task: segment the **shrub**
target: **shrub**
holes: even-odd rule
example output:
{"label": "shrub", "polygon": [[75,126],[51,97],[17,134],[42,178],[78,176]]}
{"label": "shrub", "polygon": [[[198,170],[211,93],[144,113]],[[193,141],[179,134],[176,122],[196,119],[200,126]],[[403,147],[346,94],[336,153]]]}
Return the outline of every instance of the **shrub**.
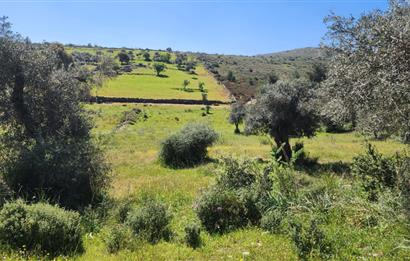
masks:
{"label": "shrub", "polygon": [[67,211],[57,207],[43,203],[28,205],[19,200],[11,203],[6,203],[0,213],[0,242],[11,247],[13,249],[19,249],[24,248],[30,251],[39,251],[55,256],[61,254],[70,254],[74,252],[83,250],[80,223],[80,219],[78,213]]}
{"label": "shrub", "polygon": [[402,157],[402,159],[399,163],[398,170],[399,175],[398,176],[398,189],[400,190],[401,194],[404,199],[404,206],[408,214],[410,214],[410,158],[407,154],[406,156]]}
{"label": "shrub", "polygon": [[198,248],[201,244],[201,240],[200,233],[201,232],[200,227],[196,224],[192,223],[194,224],[190,224],[185,227],[185,242],[186,244],[194,249]]}
{"label": "shrub", "polygon": [[246,208],[244,204],[237,196],[234,192],[227,190],[223,190],[215,188],[211,188],[203,193],[197,201],[195,210],[201,222],[207,231],[211,233],[223,233],[247,225],[248,221],[246,217]]}
{"label": "shrub", "polygon": [[109,167],[104,161],[103,155],[100,149],[90,140],[84,140],[80,142],[71,142],[59,140],[47,140],[47,142],[35,144],[14,155],[12,160],[4,162],[2,167],[5,167],[4,179],[11,189],[19,196],[27,198],[29,200],[34,201],[39,198],[44,198],[66,208],[73,209],[81,209],[91,204],[94,205],[102,200],[106,194],[106,189],[110,180],[109,173]]}
{"label": "shrub", "polygon": [[138,108],[132,108],[131,110],[125,111],[123,113],[119,122],[118,126],[122,126],[127,124],[134,125],[137,121],[142,120],[146,120],[148,117],[147,113],[142,110]]}
{"label": "shrub", "polygon": [[116,213],[116,217],[118,221],[118,222],[122,223],[126,222],[127,217],[130,212],[132,209],[132,203],[130,200],[126,199],[126,200],[119,202],[117,206]]}
{"label": "shrub", "polygon": [[6,201],[7,200],[11,198],[12,194],[12,192],[8,186],[2,180],[0,176],[0,209]]}
{"label": "shrub", "polygon": [[277,209],[273,209],[265,213],[264,214],[261,219],[261,228],[272,233],[276,233],[280,232],[280,228],[283,220],[285,216],[282,211],[281,211]]}
{"label": "shrub", "polygon": [[99,232],[102,227],[103,229],[104,223],[107,219],[109,215],[108,215],[110,211],[113,207],[113,201],[110,197],[106,196],[96,205],[90,205],[85,208],[81,211],[81,223],[85,233],[94,233]]}
{"label": "shrub", "polygon": [[192,123],[187,125],[177,133],[172,135],[162,142],[160,154],[160,158],[165,165],[177,168],[194,166],[204,161],[207,155],[207,147],[213,144],[217,140],[218,136],[216,132],[207,125],[196,123]]}
{"label": "shrub", "polygon": [[217,184],[218,186],[227,188],[232,189],[236,189],[248,187],[254,183],[258,174],[258,170],[255,163],[251,160],[247,159],[240,159],[229,157],[224,157],[222,161],[220,172],[221,172],[218,177]]}
{"label": "shrub", "polygon": [[147,200],[144,205],[132,211],[128,214],[126,222],[131,228],[135,235],[144,239],[151,243],[155,243],[162,239],[168,240],[171,236],[171,232],[169,226],[171,220],[171,216],[168,212],[167,208],[164,204],[157,202],[153,200]]}
{"label": "shrub", "polygon": [[299,257],[303,260],[307,260],[313,257],[318,256],[324,259],[330,259],[333,250],[331,242],[327,239],[324,233],[318,226],[317,222],[312,220],[309,228],[304,228],[301,224],[297,223],[293,223],[294,231],[292,238],[296,246]]}
{"label": "shrub", "polygon": [[370,193],[370,199],[377,200],[377,191],[384,187],[388,187],[392,188],[396,184],[397,180],[397,174],[395,164],[395,159],[392,157],[387,157],[377,152],[373,145],[367,143],[367,150],[365,154],[357,156],[353,160],[352,169],[352,173],[361,179],[363,183],[364,189]]}
{"label": "shrub", "polygon": [[245,216],[244,216],[250,224],[257,225],[259,224],[262,216],[260,210],[259,206],[260,194],[259,196],[257,189],[256,191],[253,187],[249,187],[251,188],[241,189],[235,191],[239,199],[243,204],[245,208]]}
{"label": "shrub", "polygon": [[108,253],[117,253],[117,252],[130,246],[131,237],[131,233],[128,228],[123,226],[124,225],[117,225],[113,227],[109,230],[109,231],[104,239],[106,245],[106,249]]}

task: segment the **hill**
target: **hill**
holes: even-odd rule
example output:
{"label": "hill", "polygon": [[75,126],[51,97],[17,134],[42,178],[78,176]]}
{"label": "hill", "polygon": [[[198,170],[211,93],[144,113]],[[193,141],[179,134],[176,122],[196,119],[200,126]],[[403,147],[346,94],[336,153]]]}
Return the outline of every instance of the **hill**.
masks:
{"label": "hill", "polygon": [[329,59],[324,52],[318,48],[303,48],[293,50],[269,54],[253,56],[224,55],[212,54],[198,54],[197,57],[214,76],[217,80],[226,86],[234,96],[247,100],[253,97],[257,91],[258,87],[269,82],[269,77],[275,75],[282,79],[305,77],[311,69],[313,63],[325,63]]}
{"label": "hill", "polygon": [[[230,94],[238,98],[248,100],[254,96],[261,85],[269,83],[271,77],[276,76],[280,79],[306,77],[311,68],[313,63],[326,63],[329,58],[320,48],[308,47],[274,53],[252,56],[210,54],[173,51],[142,49],[116,48],[72,46],[67,46],[66,50],[71,53],[83,54],[87,53],[92,56],[86,63],[91,66],[95,65],[95,57],[99,55],[108,55],[116,59],[119,53],[124,52],[130,55],[132,71],[124,72],[106,83],[92,94],[107,97],[119,97],[159,99],[184,99],[199,100],[203,99],[197,86],[199,82],[204,82],[208,93],[208,100],[229,101]],[[153,67],[154,60],[147,61],[143,58],[144,53],[149,53],[151,58],[169,53],[171,58],[170,62],[166,64],[167,68],[162,77],[156,77]],[[193,62],[197,65],[194,71],[181,70],[176,63],[177,56],[186,56],[189,62]],[[185,79],[190,81],[188,91],[183,91],[182,84]]]}

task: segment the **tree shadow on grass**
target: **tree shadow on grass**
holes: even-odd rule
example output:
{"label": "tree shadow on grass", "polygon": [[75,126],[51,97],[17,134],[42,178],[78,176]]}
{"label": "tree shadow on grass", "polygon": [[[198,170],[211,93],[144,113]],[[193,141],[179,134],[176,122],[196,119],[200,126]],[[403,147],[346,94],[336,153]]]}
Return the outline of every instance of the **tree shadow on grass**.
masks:
{"label": "tree shadow on grass", "polygon": [[196,89],[188,88],[184,90],[183,88],[173,88],[171,89],[180,91],[189,92],[200,92],[200,90]]}
{"label": "tree shadow on grass", "polygon": [[176,170],[189,169],[197,168],[198,167],[219,162],[219,160],[214,158],[208,157],[207,157],[202,160],[202,161],[190,164],[185,165],[168,165],[163,162],[160,160],[158,161],[159,163],[162,167]]}
{"label": "tree shadow on grass", "polygon": [[161,74],[159,75],[157,75],[157,77],[164,78],[169,78],[169,76]]}
{"label": "tree shadow on grass", "polygon": [[345,162],[339,161],[337,162],[330,162],[326,163],[312,162],[308,164],[296,164],[295,167],[296,170],[303,171],[310,175],[314,176],[319,175],[325,173],[333,173],[337,175],[350,175],[351,169],[351,164]]}

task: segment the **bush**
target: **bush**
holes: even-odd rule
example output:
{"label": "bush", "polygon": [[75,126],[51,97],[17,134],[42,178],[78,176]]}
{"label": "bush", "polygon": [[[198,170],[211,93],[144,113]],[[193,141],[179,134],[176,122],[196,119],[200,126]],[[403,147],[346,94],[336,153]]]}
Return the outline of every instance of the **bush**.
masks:
{"label": "bush", "polygon": [[201,222],[207,231],[211,233],[223,233],[247,225],[248,221],[246,214],[247,213],[245,205],[237,196],[234,192],[227,190],[223,190],[215,188],[211,188],[203,193],[197,201],[195,210]]}
{"label": "bush", "polygon": [[107,196],[96,205],[92,205],[88,206],[81,211],[81,222],[84,232],[89,233],[97,233],[103,228],[104,224],[108,217],[109,211],[114,207],[112,199]]}
{"label": "bush", "polygon": [[255,163],[251,160],[247,159],[237,159],[230,157],[224,157],[222,161],[220,172],[221,172],[218,177],[217,184],[218,186],[230,189],[234,189],[245,188],[251,186],[255,181],[258,174],[258,170]]}
{"label": "bush", "polygon": [[201,232],[200,227],[196,224],[190,224],[185,227],[185,242],[186,244],[194,249],[198,248],[201,244],[201,240],[200,233]]}
{"label": "bush", "polygon": [[309,228],[304,228],[301,224],[297,223],[293,223],[294,231],[292,238],[296,246],[299,257],[303,260],[307,260],[313,257],[318,256],[324,259],[330,259],[333,250],[331,242],[327,239],[324,233],[318,226],[317,222],[312,220]]}
{"label": "bush", "polygon": [[123,226],[124,225],[116,225],[110,229],[108,233],[104,239],[106,246],[106,248],[107,252],[112,254],[117,252],[130,246],[131,237],[131,233],[128,228]]}
{"label": "bush", "polygon": [[0,213],[0,243],[7,245],[16,250],[24,248],[30,251],[39,251],[44,254],[47,253],[53,256],[61,254],[71,254],[77,251],[83,251],[80,223],[80,218],[77,212],[66,211],[58,207],[42,203],[27,205],[23,201],[19,200],[11,203],[6,203]]}
{"label": "bush", "polygon": [[63,140],[49,140],[46,142],[40,143],[30,146],[15,155],[13,159],[3,163],[5,170],[4,175],[4,179],[9,186],[17,195],[33,201],[39,198],[45,198],[50,201],[64,207],[72,209],[80,209],[91,204],[95,204],[99,202],[104,198],[109,181],[109,169],[99,148],[96,147],[91,140],[84,140],[80,142],[70,142]]}
{"label": "bush", "polygon": [[410,214],[410,157],[407,155],[402,157],[402,160],[399,161],[398,172],[399,173],[398,178],[398,188],[401,193],[401,194],[404,199],[404,206],[408,214]]}
{"label": "bush", "polygon": [[116,213],[116,217],[118,222],[122,223],[126,222],[127,217],[128,215],[132,209],[132,204],[131,200],[127,199],[126,200],[119,202],[117,206]]}
{"label": "bush", "polygon": [[7,200],[11,198],[12,194],[12,192],[8,186],[2,180],[0,176],[0,209]]}
{"label": "bush", "polygon": [[192,123],[187,125],[176,134],[172,135],[162,142],[160,154],[160,159],[165,165],[176,168],[188,167],[193,166],[202,162],[206,159],[207,153],[207,147],[212,145],[217,140],[218,136],[216,132],[208,126],[200,123]]}
{"label": "bush", "polygon": [[392,157],[383,156],[383,155],[377,152],[373,145],[368,144],[366,153],[358,156],[353,159],[352,169],[352,173],[361,179],[363,183],[364,189],[370,193],[370,199],[374,200],[377,199],[377,191],[384,187],[394,187],[397,182],[397,175],[395,163],[395,159]]}
{"label": "bush", "polygon": [[262,216],[261,221],[261,228],[272,233],[276,233],[280,232],[280,228],[282,223],[282,221],[285,217],[285,215],[279,210],[275,209],[267,212]]}
{"label": "bush", "polygon": [[155,243],[162,239],[169,240],[171,233],[169,226],[171,220],[171,216],[168,212],[167,208],[164,204],[151,200],[147,200],[144,205],[132,211],[128,214],[126,222],[131,228],[135,235],[144,239],[151,243]]}

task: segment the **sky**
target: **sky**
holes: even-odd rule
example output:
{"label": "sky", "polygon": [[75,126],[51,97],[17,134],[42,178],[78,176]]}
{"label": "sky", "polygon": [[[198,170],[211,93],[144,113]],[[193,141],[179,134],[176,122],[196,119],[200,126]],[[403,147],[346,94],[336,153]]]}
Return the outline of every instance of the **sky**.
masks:
{"label": "sky", "polygon": [[388,0],[219,0],[53,0],[0,0],[0,16],[6,15],[13,24],[13,30],[35,42],[43,41],[80,44],[95,44],[107,47],[118,47],[164,49],[170,47],[174,50],[226,54],[252,55],[269,53],[305,47],[318,47],[326,31],[326,26],[323,22],[323,18],[332,12],[344,16],[356,16],[374,9],[385,10],[388,6]]}

